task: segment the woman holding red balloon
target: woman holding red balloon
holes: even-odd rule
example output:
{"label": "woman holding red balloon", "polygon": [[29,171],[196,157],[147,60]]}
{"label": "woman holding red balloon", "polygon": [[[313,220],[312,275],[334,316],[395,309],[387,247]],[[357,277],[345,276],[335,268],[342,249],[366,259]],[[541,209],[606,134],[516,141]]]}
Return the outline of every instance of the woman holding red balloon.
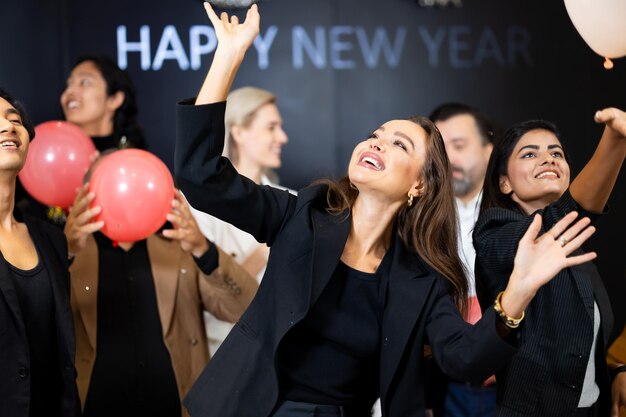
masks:
{"label": "woman holding red balloon", "polygon": [[121,70],[111,58],[101,55],[79,57],[67,81],[67,85],[60,98],[60,103],[67,122],[59,121],[52,121],[40,124],[36,128],[39,141],[30,154],[24,170],[20,174],[20,180],[26,190],[36,201],[22,198],[20,205],[22,210],[47,219],[54,224],[62,226],[65,222],[65,211],[72,203],[85,173],[96,155],[96,149],[101,152],[108,149],[136,148],[145,149],[145,140],[142,129],[137,120],[136,92],[132,81],[126,71]]}
{"label": "woman holding red balloon", "polygon": [[31,217],[18,218],[19,213],[14,214],[14,200],[17,175],[25,162],[30,143],[35,135],[34,128],[21,104],[0,88],[0,197],[0,353],[0,414],[13,417],[69,417],[80,415],[75,382],[74,355],[75,346],[70,306],[67,246],[65,238],[57,228]]}
{"label": "woman holding red balloon", "polygon": [[[77,383],[85,417],[146,415],[168,417],[185,415],[180,402],[209,359],[202,311],[207,311],[225,321],[236,322],[256,292],[257,282],[228,255],[221,251],[201,234],[186,202],[178,191],[174,194],[171,176],[162,162],[145,151],[126,149],[107,154],[93,164],[88,184],[81,188],[69,214],[65,228],[70,252],[74,259],[70,269],[72,276],[72,299],[77,345]],[[167,219],[175,228],[163,231],[163,237],[153,233]]]}

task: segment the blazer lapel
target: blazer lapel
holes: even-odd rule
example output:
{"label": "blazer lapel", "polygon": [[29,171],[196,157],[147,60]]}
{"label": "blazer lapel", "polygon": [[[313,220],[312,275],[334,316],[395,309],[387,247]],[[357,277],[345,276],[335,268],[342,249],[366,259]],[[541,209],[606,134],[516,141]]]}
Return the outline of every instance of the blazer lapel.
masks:
{"label": "blazer lapel", "polygon": [[[168,241],[155,235],[152,235],[147,238],[147,249],[154,281],[158,308],[164,338],[168,334],[170,327],[176,302],[176,297],[179,280],[179,271],[181,260],[181,251],[176,241]],[[180,270],[181,274],[191,274],[196,272]]]}
{"label": "blazer lapel", "polygon": [[[66,259],[60,260],[61,254],[66,254],[66,248],[55,248],[51,238],[45,235],[36,223],[27,222],[31,237],[38,249],[39,255],[49,276],[55,307],[55,314],[57,329],[57,333],[59,336],[59,346],[66,346],[66,351],[68,363],[73,363],[75,348],[73,329],[72,325],[73,321],[72,312],[70,306],[70,285]],[[65,245],[65,239],[58,239],[58,243]],[[59,354],[64,353],[60,350]]]}
{"label": "blazer lapel", "polygon": [[343,251],[348,235],[351,223],[351,216],[332,215],[324,211],[313,210],[312,215],[314,234],[314,245],[312,262],[311,281],[308,309],[317,299],[326,286],[336,267]]}
{"label": "blazer lapel", "polygon": [[86,245],[75,259],[70,267],[72,294],[76,307],[80,313],[83,325],[91,346],[94,352],[96,351],[97,335],[97,313],[99,262],[99,255],[96,241],[93,236],[89,236]]}
{"label": "blazer lapel", "polygon": [[417,321],[435,280],[428,275],[428,270],[423,266],[416,256],[409,254],[405,249],[401,240],[396,234],[392,264],[390,269],[387,302],[384,310],[382,322],[381,367],[381,398],[386,398],[386,394]]}

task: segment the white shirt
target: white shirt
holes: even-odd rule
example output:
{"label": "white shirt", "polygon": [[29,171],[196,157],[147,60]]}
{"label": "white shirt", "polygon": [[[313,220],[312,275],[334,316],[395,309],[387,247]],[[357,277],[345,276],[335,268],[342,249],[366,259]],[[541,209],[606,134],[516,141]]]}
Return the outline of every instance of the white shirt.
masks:
{"label": "white shirt", "polygon": [[[203,235],[226,253],[230,254],[240,265],[256,250],[263,244],[259,243],[252,235],[237,228],[232,225],[206,213],[197,210],[190,206],[191,212],[199,227]],[[214,316],[206,311],[204,316],[209,345],[210,356],[212,356],[231,330],[234,324],[218,320]],[[285,190],[295,194],[293,190],[271,183],[266,176],[262,176],[261,181],[261,185],[269,185],[273,187]],[[264,267],[256,276],[258,283],[262,279],[265,269]]]}
{"label": "white shirt", "polygon": [[481,316],[481,312],[476,293],[474,269],[476,254],[473,244],[472,233],[478,217],[482,196],[482,191],[466,204],[456,197],[456,205],[459,224],[458,242],[459,252],[459,256],[466,270],[468,282],[468,293],[469,301],[468,322],[475,323]]}

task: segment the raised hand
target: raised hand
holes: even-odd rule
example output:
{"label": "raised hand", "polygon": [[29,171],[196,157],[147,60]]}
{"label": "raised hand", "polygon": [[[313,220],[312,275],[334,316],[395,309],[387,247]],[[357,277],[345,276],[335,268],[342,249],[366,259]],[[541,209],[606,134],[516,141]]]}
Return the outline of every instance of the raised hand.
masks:
{"label": "raised hand", "polygon": [[607,108],[595,113],[594,120],[598,123],[604,123],[607,128],[606,134],[607,132],[616,138],[621,138],[622,140],[626,140],[626,113],[616,108]]}
{"label": "raised hand", "polygon": [[70,256],[74,256],[80,252],[85,246],[89,235],[101,229],[104,225],[104,221],[98,221],[94,222],[92,219],[101,212],[101,206],[89,207],[96,195],[92,192],[88,192],[88,183],[81,187],[69,211],[64,229],[64,233],[68,241],[68,251]]}
{"label": "raised hand", "polygon": [[226,13],[222,13],[219,19],[209,3],[205,1],[205,9],[214,27],[218,41],[218,46],[215,52],[211,66],[198,95],[195,104],[201,105],[219,102],[226,99],[234,78],[247,50],[259,32],[260,17],[258,12],[258,8],[255,3],[249,8],[244,22],[240,23],[236,16],[229,17]]}
{"label": "raised hand", "polygon": [[551,280],[557,273],[566,268],[593,260],[596,256],[595,252],[574,256],[569,256],[595,233],[595,228],[589,225],[591,221],[586,217],[574,222],[579,214],[571,212],[552,227],[549,231],[538,237],[542,222],[541,216],[536,215],[528,229],[520,241],[514,263],[514,268],[507,287],[501,299],[502,308],[512,317],[519,317],[539,288]]}
{"label": "raised hand", "polygon": [[172,209],[167,216],[167,220],[173,224],[174,229],[167,229],[162,231],[165,237],[179,241],[182,249],[187,252],[198,258],[205,254],[209,248],[209,242],[202,234],[195,220],[192,215],[188,204],[178,189],[172,202]]}
{"label": "raised hand", "polygon": [[253,4],[248,10],[244,22],[240,23],[238,17],[234,15],[230,17],[226,12],[221,13],[219,18],[208,1],[203,3],[208,16],[212,23],[218,40],[218,45],[222,47],[227,46],[236,50],[247,50],[259,33],[260,19],[257,5]]}

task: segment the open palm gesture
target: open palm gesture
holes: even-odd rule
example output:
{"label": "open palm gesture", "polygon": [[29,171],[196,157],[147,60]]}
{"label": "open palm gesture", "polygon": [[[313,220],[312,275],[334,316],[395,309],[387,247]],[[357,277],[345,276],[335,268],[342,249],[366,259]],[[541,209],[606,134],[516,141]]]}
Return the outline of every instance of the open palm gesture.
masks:
{"label": "open palm gesture", "polygon": [[234,15],[229,17],[226,12],[221,13],[219,18],[210,4],[205,1],[204,6],[208,16],[212,23],[218,40],[218,44],[223,47],[227,46],[236,50],[243,51],[247,50],[259,33],[260,17],[257,5],[253,4],[248,10],[244,21],[240,23],[238,17]]}

